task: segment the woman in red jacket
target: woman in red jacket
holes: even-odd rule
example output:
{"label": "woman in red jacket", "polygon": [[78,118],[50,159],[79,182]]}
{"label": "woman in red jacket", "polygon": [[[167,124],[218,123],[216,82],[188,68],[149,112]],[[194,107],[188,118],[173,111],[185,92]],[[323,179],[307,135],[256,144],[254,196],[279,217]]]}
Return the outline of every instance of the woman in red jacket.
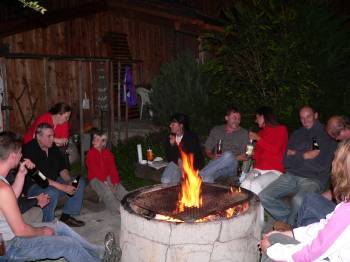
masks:
{"label": "woman in red jacket", "polygon": [[257,194],[263,189],[275,180],[284,172],[283,158],[287,147],[288,139],[288,132],[286,127],[278,123],[272,109],[269,107],[261,107],[256,112],[256,119],[255,121],[261,130],[257,133],[253,132],[249,132],[249,138],[256,141],[253,157],[255,161],[252,169],[248,174],[245,180],[242,182],[241,187],[248,189]]}
{"label": "woman in red jacket", "polygon": [[60,147],[67,145],[69,137],[69,126],[68,121],[70,117],[72,109],[69,105],[61,102],[56,104],[47,112],[43,114],[36,118],[34,122],[25,135],[23,139],[25,144],[31,141],[34,137],[37,126],[42,123],[48,123],[53,127],[54,131],[54,141],[57,146]]}
{"label": "woman in red jacket", "polygon": [[127,192],[121,184],[118,172],[113,154],[106,148],[107,142],[107,136],[105,133],[95,130],[92,134],[92,148],[88,151],[86,159],[86,163],[88,174],[88,179],[91,186],[102,200],[108,209],[113,213],[119,213],[120,202],[121,200]]}

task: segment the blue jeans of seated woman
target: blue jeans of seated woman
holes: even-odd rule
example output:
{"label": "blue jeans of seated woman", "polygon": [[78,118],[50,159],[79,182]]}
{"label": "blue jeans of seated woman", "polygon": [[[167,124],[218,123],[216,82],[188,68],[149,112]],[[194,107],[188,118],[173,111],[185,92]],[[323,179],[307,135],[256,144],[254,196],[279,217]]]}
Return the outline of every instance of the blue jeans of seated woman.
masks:
{"label": "blue jeans of seated woman", "polygon": [[65,224],[61,222],[55,222],[53,223],[41,223],[33,225],[35,226],[47,226],[53,228],[56,233],[52,236],[21,237],[16,237],[9,241],[6,241],[6,255],[0,257],[0,261],[14,261],[18,262],[27,261],[33,261],[45,259],[56,259],[63,258],[68,261],[75,262],[91,262],[100,261],[103,254],[104,248],[101,246],[93,245],[87,241]]}
{"label": "blue jeans of seated woman", "polygon": [[[55,211],[59,198],[66,195],[66,193],[55,188],[49,185],[47,188],[42,188],[35,183],[28,191],[28,196],[31,197],[36,196],[42,193],[47,193],[50,197],[50,202],[43,209],[43,222],[49,222],[53,221],[55,217],[54,215]],[[67,197],[63,209],[63,213],[71,215],[78,215],[82,207],[85,185],[86,187],[86,181],[82,177],[79,181],[78,187],[76,193],[71,197]],[[56,181],[62,184],[66,184],[60,176]]]}
{"label": "blue jeans of seated woman", "polygon": [[228,151],[223,153],[219,158],[212,160],[200,171],[200,175],[202,178],[204,182],[213,183],[215,179],[216,179],[221,176],[236,176],[237,174],[237,161],[234,155],[230,152]]}
{"label": "blue jeans of seated woman", "polygon": [[308,193],[304,198],[301,206],[298,212],[297,226],[299,227],[302,226],[306,226],[313,223],[317,222],[326,217],[326,215],[334,211],[336,204],[333,202],[324,197],[320,194],[316,193]]}

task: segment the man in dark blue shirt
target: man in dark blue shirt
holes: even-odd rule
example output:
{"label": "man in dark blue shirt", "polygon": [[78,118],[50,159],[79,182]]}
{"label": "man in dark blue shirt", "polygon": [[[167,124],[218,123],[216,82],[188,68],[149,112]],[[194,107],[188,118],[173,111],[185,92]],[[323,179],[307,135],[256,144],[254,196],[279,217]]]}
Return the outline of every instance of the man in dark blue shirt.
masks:
{"label": "man in dark blue shirt", "polygon": [[60,220],[71,226],[76,227],[83,226],[85,223],[74,218],[72,215],[79,215],[82,205],[84,189],[86,184],[84,180],[81,179],[77,188],[71,185],[72,179],[66,166],[62,153],[54,143],[54,133],[53,128],[50,124],[42,123],[37,127],[35,137],[32,141],[24,145],[22,150],[24,158],[30,159],[43,174],[48,178],[49,184],[48,188],[42,188],[37,184],[28,176],[26,176],[24,191],[29,197],[33,196],[34,197],[42,193],[47,193],[50,197],[50,203],[43,208],[43,222],[49,222],[54,220],[54,214],[59,197],[67,194],[72,197],[66,198],[62,214]]}
{"label": "man in dark blue shirt", "polygon": [[[299,115],[302,127],[293,132],[289,140],[286,155],[285,153],[284,162],[286,172],[264,189],[259,195],[263,207],[276,219],[280,221],[285,222],[293,226],[296,222],[296,217],[304,196],[308,193],[314,192],[319,193],[324,189],[329,179],[330,168],[336,146],[336,142],[329,137],[325,131],[323,126],[318,120],[318,114],[310,106],[305,106],[300,109]],[[284,197],[292,195],[290,207],[284,200]],[[317,141],[319,148],[313,150],[313,141]]]}

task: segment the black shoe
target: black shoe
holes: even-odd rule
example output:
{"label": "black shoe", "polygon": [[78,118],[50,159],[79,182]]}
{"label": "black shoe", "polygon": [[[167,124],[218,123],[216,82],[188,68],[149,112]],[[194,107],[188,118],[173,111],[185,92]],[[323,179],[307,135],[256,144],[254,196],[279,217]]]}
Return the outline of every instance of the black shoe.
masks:
{"label": "black shoe", "polygon": [[118,257],[118,249],[117,249],[115,237],[113,232],[108,232],[105,237],[105,241],[104,243],[105,247],[105,251],[104,256],[102,261],[105,262],[113,262],[117,261]]}
{"label": "black shoe", "polygon": [[66,224],[71,227],[81,227],[85,225],[85,222],[84,222],[80,220],[78,220],[73,217],[69,215],[64,215],[66,216],[61,216],[60,221],[64,222]]}

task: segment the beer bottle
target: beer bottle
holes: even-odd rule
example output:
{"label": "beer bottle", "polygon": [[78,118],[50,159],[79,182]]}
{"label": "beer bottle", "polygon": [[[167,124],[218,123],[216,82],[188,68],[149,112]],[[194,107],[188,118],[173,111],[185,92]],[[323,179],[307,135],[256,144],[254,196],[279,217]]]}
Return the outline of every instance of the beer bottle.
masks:
{"label": "beer bottle", "polygon": [[218,143],[217,144],[217,148],[216,153],[217,155],[221,155],[222,153],[223,142],[222,139],[219,139]]}
{"label": "beer bottle", "polygon": [[318,143],[315,137],[313,137],[312,140],[312,150],[319,150],[320,148]]}
{"label": "beer bottle", "polygon": [[[80,175],[79,175],[75,177],[72,182],[72,187],[73,185],[76,189],[77,188],[79,183],[80,177]],[[70,197],[71,197],[74,195],[66,194]]]}
{"label": "beer bottle", "polygon": [[251,139],[250,138],[249,142],[246,147],[246,151],[245,153],[247,157],[247,158],[251,158],[253,153],[254,147],[253,140]]}

